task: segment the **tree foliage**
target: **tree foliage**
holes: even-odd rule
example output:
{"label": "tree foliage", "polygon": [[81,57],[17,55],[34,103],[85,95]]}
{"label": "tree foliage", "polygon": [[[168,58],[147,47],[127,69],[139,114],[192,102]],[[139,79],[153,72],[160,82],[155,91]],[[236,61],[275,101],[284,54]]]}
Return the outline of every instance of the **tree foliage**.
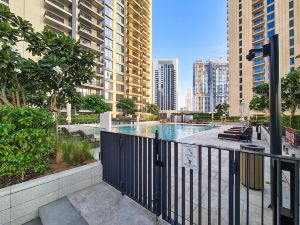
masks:
{"label": "tree foliage", "polygon": [[130,114],[132,115],[137,111],[137,107],[136,104],[133,99],[125,98],[121,100],[117,103],[117,108],[121,110],[122,111],[124,116],[126,116]]}
{"label": "tree foliage", "polygon": [[82,102],[81,109],[85,109],[93,111],[97,113],[103,113],[111,110],[111,108],[110,104],[106,103],[102,97],[98,95],[89,95],[82,97]]}
{"label": "tree foliage", "polygon": [[229,104],[225,102],[225,103],[220,104],[216,105],[215,109],[217,112],[218,113],[222,115],[223,114],[228,114],[228,109],[229,111],[230,106]]}
{"label": "tree foliage", "polygon": [[256,97],[255,95],[250,102],[249,106],[250,110],[260,111],[264,112],[268,112],[269,110],[269,86],[267,83],[263,83],[265,84],[262,84],[253,88],[254,93],[256,93]]}
{"label": "tree foliage", "polygon": [[289,111],[290,113],[290,127],[292,127],[292,121],[296,111],[300,106],[300,67],[298,67],[298,68],[291,72],[281,79],[282,95],[282,106],[285,111]]}
{"label": "tree foliage", "polygon": [[[282,107],[283,111],[290,111],[290,127],[293,127],[292,121],[296,111],[300,105],[300,66],[293,71],[289,73],[285,76],[281,78],[281,91]],[[253,89],[257,96],[254,96],[251,101],[249,107],[251,110],[262,111],[269,111],[269,103],[270,105],[269,96],[269,84],[265,83],[258,86]]]}
{"label": "tree foliage", "polygon": [[[75,88],[91,80],[93,76],[93,64],[95,56],[92,52],[81,49],[79,42],[70,37],[63,34],[58,36],[52,31],[46,28],[42,33],[34,32],[31,24],[10,12],[8,7],[0,3],[0,89],[1,87],[0,103],[11,106],[30,105],[49,107],[51,111],[57,113],[66,103],[78,100],[78,95]],[[26,59],[22,58],[16,49],[17,42],[24,42],[28,46],[26,50],[34,56],[38,56],[38,60]],[[20,96],[21,92],[22,98]]]}
{"label": "tree foliage", "polygon": [[155,104],[147,104],[146,109],[147,113],[150,113],[154,115],[158,115],[160,110],[158,106]]}

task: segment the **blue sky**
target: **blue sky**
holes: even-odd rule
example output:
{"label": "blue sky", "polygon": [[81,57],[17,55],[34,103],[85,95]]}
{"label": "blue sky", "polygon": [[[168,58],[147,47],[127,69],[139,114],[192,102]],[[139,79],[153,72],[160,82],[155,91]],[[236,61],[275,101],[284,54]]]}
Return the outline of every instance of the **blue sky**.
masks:
{"label": "blue sky", "polygon": [[226,57],[227,43],[226,0],[153,0],[153,58],[179,58],[179,107],[184,106],[185,93],[187,88],[192,86],[192,80],[193,62],[198,59],[219,59],[222,55]]}

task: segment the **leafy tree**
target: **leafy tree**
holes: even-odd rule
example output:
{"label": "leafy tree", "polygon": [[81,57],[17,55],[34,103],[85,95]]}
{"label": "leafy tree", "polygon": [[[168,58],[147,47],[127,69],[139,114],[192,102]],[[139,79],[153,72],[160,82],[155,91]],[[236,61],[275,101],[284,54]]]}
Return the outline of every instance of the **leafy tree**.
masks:
{"label": "leafy tree", "polygon": [[127,98],[123,98],[125,99],[121,99],[117,104],[117,108],[121,110],[122,110],[124,116],[127,116],[129,114],[133,115],[137,110],[137,107],[135,102],[134,101],[134,100]]}
{"label": "leafy tree", "polygon": [[265,83],[263,84],[262,84],[253,88],[253,90],[257,95],[258,96],[254,96],[250,102],[249,106],[250,110],[260,111],[267,112],[269,111],[269,84]]}
{"label": "leafy tree", "polygon": [[97,113],[103,113],[111,110],[111,108],[110,104],[106,103],[102,97],[98,95],[88,95],[83,97],[82,98],[82,103],[81,107],[82,109],[86,109],[91,110]]}
{"label": "leafy tree", "polygon": [[150,113],[154,115],[158,115],[160,110],[158,106],[154,104],[147,104],[146,109],[147,113]]}
{"label": "leafy tree", "polygon": [[67,102],[71,103],[75,93],[76,93],[76,87],[91,80],[93,76],[93,64],[95,57],[93,53],[84,50],[80,47],[79,42],[68,36],[62,35],[57,37],[55,33],[49,29],[45,29],[42,33],[37,34],[40,39],[38,42],[30,43],[28,50],[34,54],[32,55],[37,55],[41,58],[37,62],[29,61],[24,66],[24,73],[30,74],[33,79],[38,81],[39,88],[49,95],[49,102],[50,110],[55,113],[59,112],[60,108],[64,106]]}
{"label": "leafy tree", "polygon": [[282,106],[284,110],[289,110],[290,114],[290,119],[289,124],[291,128],[293,124],[292,125],[293,118],[297,109],[299,108],[300,104],[300,67],[299,67],[292,72],[291,72],[281,79],[282,93]]}
{"label": "leafy tree", "polygon": [[[35,33],[30,23],[15,15],[9,11],[9,8],[0,3],[0,99],[0,103],[11,106],[21,106],[20,93],[22,93],[22,99],[23,105],[47,106],[55,115],[59,113],[60,109],[68,102],[72,103],[78,101],[78,95],[75,88],[93,78],[93,64],[95,57],[92,52],[81,49],[79,43],[72,38],[65,35],[57,36],[53,31],[46,29],[41,33]],[[22,58],[16,49],[17,42],[26,42],[28,52],[34,56],[38,56],[38,61]]]}
{"label": "leafy tree", "polygon": [[229,104],[225,102],[226,103],[216,105],[215,109],[218,111],[216,112],[222,115],[223,114],[227,114],[228,112],[228,110],[230,106]]}

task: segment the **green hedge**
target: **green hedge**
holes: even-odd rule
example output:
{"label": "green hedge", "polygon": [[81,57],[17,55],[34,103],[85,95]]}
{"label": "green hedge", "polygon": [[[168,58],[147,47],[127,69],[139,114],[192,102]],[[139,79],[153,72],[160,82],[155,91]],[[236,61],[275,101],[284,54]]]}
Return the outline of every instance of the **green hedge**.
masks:
{"label": "green hedge", "polygon": [[[98,114],[84,114],[80,115],[76,115],[72,116],[72,124],[78,124],[95,123],[99,123],[100,121],[100,115]],[[59,116],[58,121],[59,124],[67,124],[66,118],[67,118],[66,114],[63,114]]]}
{"label": "green hedge", "polygon": [[47,168],[50,155],[54,152],[55,146],[55,124],[53,120],[53,116],[47,111],[33,108],[20,108],[0,107],[0,177],[14,177],[23,179],[29,173],[43,173]]}

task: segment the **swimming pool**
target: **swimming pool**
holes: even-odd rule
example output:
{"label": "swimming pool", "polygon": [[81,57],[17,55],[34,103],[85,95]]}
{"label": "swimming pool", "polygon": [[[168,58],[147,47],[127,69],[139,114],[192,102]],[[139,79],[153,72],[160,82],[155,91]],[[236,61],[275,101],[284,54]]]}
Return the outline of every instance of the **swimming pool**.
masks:
{"label": "swimming pool", "polygon": [[214,128],[213,126],[207,125],[198,125],[176,124],[144,124],[142,125],[115,127],[111,130],[114,132],[133,135],[142,136],[153,138],[155,137],[155,131],[157,130],[159,134],[159,138],[161,139],[168,140],[175,140],[188,136],[207,130]]}

